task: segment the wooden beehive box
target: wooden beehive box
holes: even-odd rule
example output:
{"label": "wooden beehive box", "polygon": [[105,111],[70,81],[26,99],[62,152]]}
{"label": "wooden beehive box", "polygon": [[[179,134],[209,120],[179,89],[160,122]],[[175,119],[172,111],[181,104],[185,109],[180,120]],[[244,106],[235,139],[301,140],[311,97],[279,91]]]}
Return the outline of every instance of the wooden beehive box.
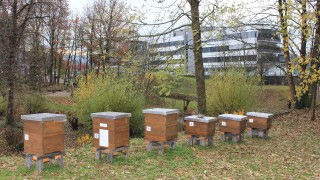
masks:
{"label": "wooden beehive box", "polygon": [[93,144],[95,148],[107,148],[113,150],[114,150],[119,147],[125,146],[129,146],[129,138],[130,134],[129,127],[129,117],[131,117],[131,113],[115,112],[99,112],[97,113],[91,113],[91,116],[93,120]]}
{"label": "wooden beehive box", "polygon": [[196,115],[191,115],[193,116],[188,116],[184,118],[185,122],[185,133],[188,135],[195,135],[203,137],[209,136],[213,136],[215,133],[215,123],[217,120],[217,118],[215,117],[207,117],[207,116],[200,118]]}
{"label": "wooden beehive box", "polygon": [[247,112],[246,114],[248,117],[247,127],[260,129],[267,130],[271,128],[271,123],[273,115],[272,114],[256,112]]}
{"label": "wooden beehive box", "polygon": [[38,114],[22,115],[21,118],[24,124],[24,152],[27,154],[34,154],[40,156],[54,152],[59,151],[64,151],[64,125],[66,120],[66,116],[62,114],[40,113]]}
{"label": "wooden beehive box", "polygon": [[219,124],[219,128],[220,132],[225,132],[235,134],[242,134],[246,129],[247,116],[230,114],[223,114],[218,116]]}
{"label": "wooden beehive box", "polygon": [[145,123],[144,121],[145,128],[144,132],[145,138],[145,140],[154,141],[162,141],[160,142],[176,139],[178,135],[178,115],[179,111],[180,110],[176,109],[175,109],[153,108],[155,109],[147,109],[142,111],[145,115]]}

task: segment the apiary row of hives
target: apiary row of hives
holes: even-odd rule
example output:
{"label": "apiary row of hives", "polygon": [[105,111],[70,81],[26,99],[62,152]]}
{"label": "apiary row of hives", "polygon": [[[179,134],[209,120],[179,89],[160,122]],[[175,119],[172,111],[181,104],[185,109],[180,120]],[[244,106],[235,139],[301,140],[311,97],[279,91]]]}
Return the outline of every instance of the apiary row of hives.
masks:
{"label": "apiary row of hives", "polygon": [[[39,157],[49,157],[50,153],[56,155],[57,152],[64,152],[64,124],[67,116],[60,114],[41,113],[41,114],[21,115],[24,122],[24,150],[26,154]],[[246,116],[227,114],[219,115],[217,118],[204,116],[200,117],[196,115],[185,117],[185,134],[191,138],[195,138],[201,142],[208,141],[209,145],[215,132],[216,121],[219,123],[219,131],[225,136],[227,132],[232,135],[242,135],[248,126],[252,130],[267,131],[271,126],[271,120],[272,114],[249,112]],[[91,114],[93,122],[93,145],[97,152],[106,152],[108,149],[109,154],[115,151],[128,151],[129,145],[130,130],[129,119],[132,113],[112,112],[100,112]],[[176,109],[155,108],[143,110],[145,116],[144,129],[145,140],[149,143],[147,147],[152,147],[153,143],[158,143],[163,147],[166,142],[173,148],[178,135],[178,119],[179,111]]]}

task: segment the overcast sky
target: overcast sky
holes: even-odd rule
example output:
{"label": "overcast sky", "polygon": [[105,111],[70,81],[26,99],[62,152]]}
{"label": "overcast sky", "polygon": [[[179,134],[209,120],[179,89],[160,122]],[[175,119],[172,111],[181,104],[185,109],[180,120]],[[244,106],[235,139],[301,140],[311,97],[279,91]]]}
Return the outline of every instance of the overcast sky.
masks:
{"label": "overcast sky", "polygon": [[[185,0],[164,0],[164,3],[160,3],[153,2],[156,0],[122,0],[128,4],[132,9],[130,13],[134,13],[134,10],[138,9],[143,13],[145,18],[144,22],[149,23],[155,23],[157,18],[163,22],[169,19],[170,12],[176,12],[173,9],[178,7],[169,3],[178,2],[185,2]],[[229,5],[235,2],[238,3],[249,3],[243,6],[250,9],[241,9],[236,13],[244,14],[249,13],[247,12],[252,11],[259,12],[254,8],[260,6],[260,8],[266,7],[265,3],[266,4],[275,3],[275,0],[226,0],[222,3]],[[81,15],[83,8],[94,2],[94,0],[68,0],[70,9],[73,15],[77,13]],[[204,4],[207,2],[213,3],[215,0],[209,0],[203,1],[200,5],[200,12],[202,12],[201,9],[202,8],[208,9],[208,5]],[[150,27],[145,26],[140,28],[140,32],[146,32],[145,27],[149,32]],[[162,26],[161,27],[153,28],[154,31],[166,29],[166,27]],[[162,8],[158,8],[161,6],[167,6],[172,8]],[[185,8],[189,9],[189,5],[187,3]],[[180,20],[179,23],[183,23]]]}

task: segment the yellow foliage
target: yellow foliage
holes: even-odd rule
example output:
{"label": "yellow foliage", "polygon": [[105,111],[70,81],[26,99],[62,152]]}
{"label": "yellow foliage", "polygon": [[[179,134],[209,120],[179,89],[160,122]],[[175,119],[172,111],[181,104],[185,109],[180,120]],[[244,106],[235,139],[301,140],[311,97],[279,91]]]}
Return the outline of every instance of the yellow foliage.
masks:
{"label": "yellow foliage", "polygon": [[233,114],[238,115],[244,115],[245,114],[245,110],[243,109],[242,109],[238,111],[234,111]]}
{"label": "yellow foliage", "polygon": [[85,134],[81,136],[82,137],[77,138],[77,141],[78,145],[83,146],[87,145],[88,144],[92,143],[93,138],[89,134]]}

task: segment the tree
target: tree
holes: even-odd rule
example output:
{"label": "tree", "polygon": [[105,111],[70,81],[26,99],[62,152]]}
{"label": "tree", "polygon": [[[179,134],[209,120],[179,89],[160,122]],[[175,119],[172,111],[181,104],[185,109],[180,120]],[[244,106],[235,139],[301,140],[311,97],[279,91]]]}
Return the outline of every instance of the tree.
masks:
{"label": "tree", "polygon": [[[288,6],[286,2],[286,0],[278,0],[278,9],[280,21],[280,28],[281,28],[280,32],[282,37],[283,45],[284,58],[285,60],[286,68],[289,70],[291,65],[290,62],[291,62],[290,58],[289,45],[288,24],[288,19],[285,17],[288,17]],[[291,99],[294,103],[297,101],[296,94],[295,86],[293,76],[291,71],[288,71],[286,72],[287,76],[287,79],[290,90]]]}
{"label": "tree", "polygon": [[9,0],[5,2],[6,6],[2,7],[2,11],[1,13],[5,15],[7,20],[6,33],[4,38],[8,45],[4,47],[7,52],[6,58],[2,60],[2,67],[1,67],[6,78],[5,83],[8,88],[8,103],[6,115],[6,125],[15,125],[14,116],[14,99],[17,76],[19,72],[18,65],[18,56],[19,50],[27,24],[30,19],[30,17],[32,10],[35,6],[35,2],[33,0],[22,2],[15,0]]}
{"label": "tree", "polygon": [[[47,18],[45,9],[56,6],[59,7],[61,1],[42,1],[28,0],[24,1],[12,0],[6,0],[1,2],[0,11],[0,21],[5,22],[5,26],[1,26],[0,30],[0,52],[4,55],[1,59],[1,70],[3,79],[2,80],[5,87],[7,87],[7,91],[8,103],[6,117],[6,125],[15,125],[14,112],[14,107],[15,93],[19,85],[23,85],[20,77],[24,77],[28,74],[23,72],[31,71],[28,78],[37,81],[39,81],[34,79],[41,78],[41,72],[35,73],[39,68],[37,60],[41,60],[37,55],[42,56],[44,52],[43,43],[41,46],[41,43],[44,37],[42,33],[43,27],[46,23],[43,23],[45,16]],[[33,61],[25,61],[27,56],[29,59],[33,57],[37,56]],[[29,39],[33,42],[27,43]],[[31,37],[34,32],[34,37]],[[26,67],[23,69],[20,67]]]}
{"label": "tree", "polygon": [[[315,107],[316,90],[315,89],[320,78],[319,71],[319,61],[318,56],[319,46],[319,34],[320,30],[317,29],[319,25],[319,14],[318,1],[311,1],[303,0],[299,1],[283,0],[278,0],[279,13],[281,25],[281,32],[283,39],[284,45],[283,49],[285,54],[286,62],[288,62],[288,72],[297,71],[299,72],[299,83],[296,89],[291,88],[292,94],[295,94],[296,108]],[[289,54],[296,54],[296,58],[290,60]],[[311,118],[314,119],[314,112]]]}
{"label": "tree", "polygon": [[200,19],[199,8],[201,0],[188,0],[191,10],[191,20],[194,45],[193,49],[195,58],[195,73],[196,81],[197,93],[198,113],[205,114],[206,114],[206,97],[205,84],[204,71],[202,55],[202,47],[200,23]]}

